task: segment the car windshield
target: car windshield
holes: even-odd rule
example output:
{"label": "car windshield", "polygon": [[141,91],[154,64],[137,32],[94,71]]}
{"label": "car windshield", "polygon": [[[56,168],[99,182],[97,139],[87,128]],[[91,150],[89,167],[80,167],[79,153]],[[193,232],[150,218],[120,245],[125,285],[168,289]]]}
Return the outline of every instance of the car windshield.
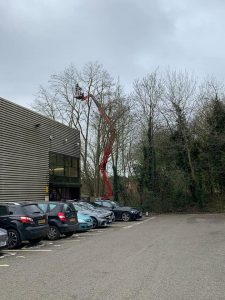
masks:
{"label": "car windshield", "polygon": [[111,201],[111,203],[112,203],[114,207],[120,207],[120,204],[119,203],[115,201]]}
{"label": "car windshield", "polygon": [[83,202],[79,204],[83,205],[82,206],[93,210],[94,209],[96,208],[91,204],[84,202]]}
{"label": "car windshield", "polygon": [[74,208],[78,211],[86,210],[87,209],[83,206],[79,204],[75,203],[73,203]]}
{"label": "car windshield", "polygon": [[37,205],[33,205],[34,204],[30,205],[27,205],[23,206],[24,209],[26,213],[30,214],[41,213],[41,212]]}

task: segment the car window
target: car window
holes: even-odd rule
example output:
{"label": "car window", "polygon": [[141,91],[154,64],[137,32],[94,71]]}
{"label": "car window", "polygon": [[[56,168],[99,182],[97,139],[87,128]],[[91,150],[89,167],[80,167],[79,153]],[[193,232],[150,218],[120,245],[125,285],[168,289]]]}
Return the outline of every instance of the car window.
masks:
{"label": "car window", "polygon": [[73,205],[75,209],[75,210],[80,211],[85,210],[87,209],[83,206],[79,205],[75,203],[73,203]]}
{"label": "car window", "polygon": [[8,214],[8,210],[6,206],[0,205],[0,216],[7,215]]}
{"label": "car window", "polygon": [[112,204],[106,201],[103,201],[103,206],[111,208],[112,206]]}
{"label": "car window", "polygon": [[71,212],[72,211],[70,207],[69,208],[68,204],[64,204],[63,209],[64,212]]}
{"label": "car window", "polygon": [[21,206],[19,205],[11,205],[7,208],[9,208],[9,213],[13,215],[17,215],[22,214]]}
{"label": "car window", "polygon": [[30,214],[41,213],[41,212],[37,205],[33,204],[29,205],[24,205],[23,208],[26,213]]}
{"label": "car window", "polygon": [[43,203],[39,203],[38,206],[44,213],[46,213],[48,208],[48,204]]}
{"label": "car window", "polygon": [[116,207],[120,207],[120,204],[118,202],[114,201],[110,202],[112,203],[112,206]]}
{"label": "car window", "polygon": [[49,207],[50,211],[53,211],[56,207],[57,205],[52,203],[48,205],[50,206]]}
{"label": "car window", "polygon": [[102,202],[100,201],[95,201],[95,204],[97,204],[101,206],[102,204]]}

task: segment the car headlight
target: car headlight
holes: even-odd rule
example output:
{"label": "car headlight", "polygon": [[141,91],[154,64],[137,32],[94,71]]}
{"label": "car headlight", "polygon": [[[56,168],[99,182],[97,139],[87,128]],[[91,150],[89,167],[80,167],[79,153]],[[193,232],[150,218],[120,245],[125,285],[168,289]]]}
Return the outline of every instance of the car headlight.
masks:
{"label": "car headlight", "polygon": [[131,210],[131,213],[137,213],[137,211],[135,210]]}

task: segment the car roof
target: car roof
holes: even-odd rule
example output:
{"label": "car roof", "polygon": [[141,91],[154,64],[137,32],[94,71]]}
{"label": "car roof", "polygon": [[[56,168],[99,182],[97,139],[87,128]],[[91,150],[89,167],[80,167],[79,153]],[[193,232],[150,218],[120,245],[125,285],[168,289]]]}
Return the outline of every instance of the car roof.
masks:
{"label": "car roof", "polygon": [[35,203],[40,204],[55,204],[59,205],[66,204],[64,202],[50,201],[38,201]]}
{"label": "car roof", "polygon": [[37,205],[37,202],[25,201],[21,202],[1,202],[1,204],[6,205],[13,205],[18,206],[33,205]]}

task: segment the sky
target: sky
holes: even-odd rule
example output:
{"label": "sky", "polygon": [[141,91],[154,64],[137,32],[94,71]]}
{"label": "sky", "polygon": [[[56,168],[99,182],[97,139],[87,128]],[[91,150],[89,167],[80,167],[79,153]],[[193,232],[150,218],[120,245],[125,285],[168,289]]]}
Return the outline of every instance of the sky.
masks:
{"label": "sky", "polygon": [[30,108],[40,85],[46,86],[51,74],[58,73],[62,71],[72,63],[79,69],[89,62],[99,62],[115,78],[119,77],[121,83],[127,92],[131,91],[133,81],[144,76],[158,68],[162,71],[166,68],[191,71],[199,78],[213,75],[220,81],[225,81],[225,17],[225,0],[101,0],[0,0],[0,97]]}

